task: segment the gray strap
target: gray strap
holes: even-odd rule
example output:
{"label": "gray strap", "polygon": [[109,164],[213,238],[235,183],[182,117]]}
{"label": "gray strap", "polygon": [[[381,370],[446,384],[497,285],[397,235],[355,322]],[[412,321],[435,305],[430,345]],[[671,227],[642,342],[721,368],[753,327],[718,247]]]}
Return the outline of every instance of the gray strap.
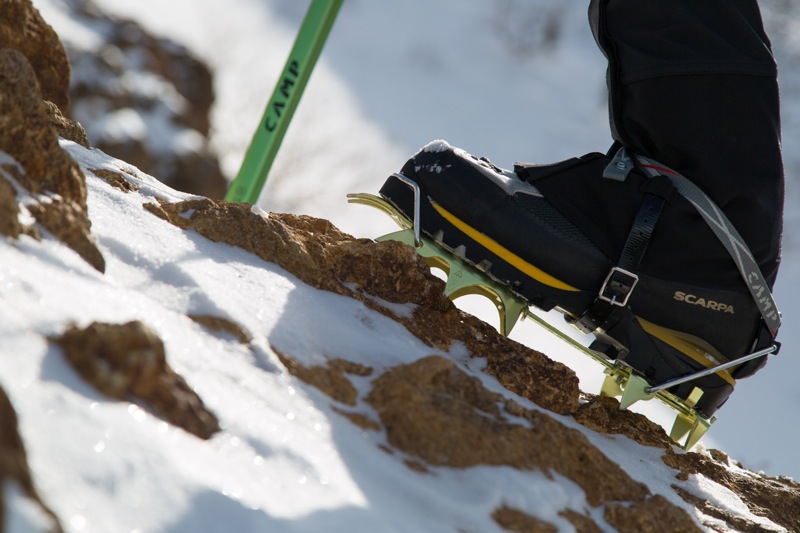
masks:
{"label": "gray strap", "polygon": [[[636,161],[645,173],[650,176],[664,175],[668,177],[679,192],[683,196],[693,205],[715,234],[734,260],[759,309],[764,320],[771,334],[775,337],[781,324],[781,317],[768,285],[748,247],[733,225],[717,205],[695,184],[679,173],[643,156],[635,155]],[[626,153],[621,157],[627,157]]]}

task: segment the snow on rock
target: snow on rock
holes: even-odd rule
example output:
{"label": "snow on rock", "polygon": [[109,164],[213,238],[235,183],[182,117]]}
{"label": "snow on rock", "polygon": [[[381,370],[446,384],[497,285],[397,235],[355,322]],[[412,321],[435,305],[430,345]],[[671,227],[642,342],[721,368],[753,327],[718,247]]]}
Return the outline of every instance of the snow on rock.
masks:
{"label": "snow on rock", "polygon": [[[493,328],[455,307],[442,293],[444,286],[412,249],[398,243],[355,239],[324,220],[301,215],[267,214],[251,207],[182,194],[127,163],[65,139],[55,143],[55,131],[30,84],[10,83],[0,93],[0,188],[14,200],[0,202],[0,228],[12,228],[0,240],[0,490],[5,531],[115,532],[120,531],[443,531],[800,531],[800,485],[786,478],[771,478],[746,470],[719,451],[683,452],[671,443],[662,428],[638,414],[619,411],[617,400],[582,394],[573,370],[497,333]],[[21,53],[0,51],[0,75],[13,80],[34,76]],[[70,247],[73,230],[92,241],[106,268],[95,268]],[[73,216],[54,215],[63,231],[51,231],[36,210],[71,201]],[[41,160],[47,170],[43,179],[33,162]]]}
{"label": "snow on rock", "polygon": [[[91,236],[86,201],[86,189],[81,169],[59,146],[55,130],[48,116],[48,109],[42,100],[35,72],[25,56],[14,48],[0,49],[0,93],[4,94],[0,102],[0,150],[13,159],[14,163],[4,165],[0,178],[15,188],[15,194],[24,205],[18,210],[30,213],[42,227],[65,242],[98,270],[104,270],[104,261]],[[9,218],[12,226],[17,215],[12,212]],[[14,227],[11,232],[21,232],[21,228]]]}
{"label": "snow on rock", "polygon": [[69,94],[72,104],[72,116],[86,125],[88,136],[94,146],[108,153],[122,158],[147,172],[159,175],[164,182],[177,189],[221,199],[227,188],[227,181],[223,175],[217,158],[209,146],[208,138],[211,128],[209,116],[214,100],[212,76],[207,66],[184,47],[169,39],[154,37],[133,21],[117,19],[108,16],[88,0],[57,0],[40,7],[70,28],[63,41],[72,66]]}
{"label": "snow on rock", "polygon": [[[449,349],[454,341],[462,343],[470,353],[485,353],[489,370],[508,388],[516,391],[542,406],[560,413],[574,412],[578,406],[578,382],[573,372],[537,353],[496,334],[490,326],[460,312],[443,294],[443,283],[430,273],[423,260],[408,247],[396,242],[375,243],[365,239],[358,240],[342,233],[326,221],[304,216],[271,214],[265,217],[253,213],[246,204],[219,203],[206,199],[175,203],[145,204],[146,209],[184,229],[191,229],[212,240],[240,247],[288,270],[309,285],[351,297],[403,324],[423,341],[440,349]],[[394,306],[381,305],[381,300],[393,303],[409,303],[417,306],[411,318],[396,315]]]}

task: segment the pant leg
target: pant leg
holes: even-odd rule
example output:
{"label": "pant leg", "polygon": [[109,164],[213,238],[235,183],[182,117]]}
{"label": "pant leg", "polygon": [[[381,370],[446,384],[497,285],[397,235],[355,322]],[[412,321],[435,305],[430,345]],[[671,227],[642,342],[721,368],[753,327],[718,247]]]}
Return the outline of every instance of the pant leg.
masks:
{"label": "pant leg", "polygon": [[592,0],[589,9],[590,23],[597,42],[608,59],[609,110],[612,133],[615,140],[636,152],[662,162],[693,180],[723,209],[747,242],[769,281],[774,282],[779,260],[783,204],[783,169],[781,156],[779,102],[776,67],[756,0]]}

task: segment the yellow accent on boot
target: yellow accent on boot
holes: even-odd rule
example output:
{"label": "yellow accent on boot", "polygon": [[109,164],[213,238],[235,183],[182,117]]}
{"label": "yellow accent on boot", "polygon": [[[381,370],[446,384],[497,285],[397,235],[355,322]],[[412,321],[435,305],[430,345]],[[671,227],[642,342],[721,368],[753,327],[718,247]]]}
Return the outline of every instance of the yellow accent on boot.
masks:
{"label": "yellow accent on boot", "polygon": [[[709,344],[698,337],[666,328],[637,317],[642,327],[647,333],[678,350],[704,367],[708,369],[728,360]],[[736,381],[727,370],[722,370],[715,373],[732,386],[736,386]]]}
{"label": "yellow accent on boot", "polygon": [[514,253],[504,247],[492,239],[467,224],[445,209],[435,202],[431,202],[436,211],[452,224],[476,242],[501,258],[520,271],[539,282],[554,288],[571,292],[575,292],[580,290],[560,280],[529,263]]}

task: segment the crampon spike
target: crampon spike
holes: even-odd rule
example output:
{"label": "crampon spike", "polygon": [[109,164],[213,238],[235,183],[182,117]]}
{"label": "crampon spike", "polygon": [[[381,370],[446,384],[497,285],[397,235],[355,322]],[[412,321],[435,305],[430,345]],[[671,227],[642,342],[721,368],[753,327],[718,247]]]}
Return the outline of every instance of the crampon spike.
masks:
{"label": "crampon spike", "polygon": [[[445,295],[452,300],[467,295],[479,295],[488,298],[497,308],[499,315],[499,330],[502,335],[507,336],[522,316],[526,314],[528,307],[526,302],[513,294],[501,285],[493,282],[455,255],[445,252],[428,238],[423,236],[419,246],[415,249],[430,267],[442,269],[447,276]],[[379,241],[393,240],[414,246],[415,236],[410,228],[379,237]]]}
{"label": "crampon spike", "polygon": [[617,376],[612,374],[607,370],[604,372],[607,374],[602,385],[600,392],[600,396],[607,397],[614,397],[621,396],[623,392],[621,387]]}
{"label": "crampon spike", "polygon": [[654,395],[646,391],[651,386],[645,379],[635,374],[631,374],[625,384],[620,402],[620,409],[623,410],[627,409],[638,401],[651,399]]}
{"label": "crampon spike", "polygon": [[[709,429],[715,418],[707,419],[699,415],[693,410],[691,411],[679,412],[671,429],[670,436],[672,440],[679,443],[683,440],[683,447],[687,450],[691,449]],[[688,407],[693,407],[702,397],[703,391],[696,387],[685,402]]]}
{"label": "crampon spike", "polygon": [[694,428],[696,421],[693,417],[682,414],[679,413],[676,417],[675,421],[670,432],[670,437],[673,441],[678,442],[685,438],[690,431]]}
{"label": "crampon spike", "polygon": [[682,445],[685,450],[690,450],[705,434],[716,419],[715,417],[707,419],[693,413],[689,415],[685,414],[678,414],[670,434],[672,440]]}

